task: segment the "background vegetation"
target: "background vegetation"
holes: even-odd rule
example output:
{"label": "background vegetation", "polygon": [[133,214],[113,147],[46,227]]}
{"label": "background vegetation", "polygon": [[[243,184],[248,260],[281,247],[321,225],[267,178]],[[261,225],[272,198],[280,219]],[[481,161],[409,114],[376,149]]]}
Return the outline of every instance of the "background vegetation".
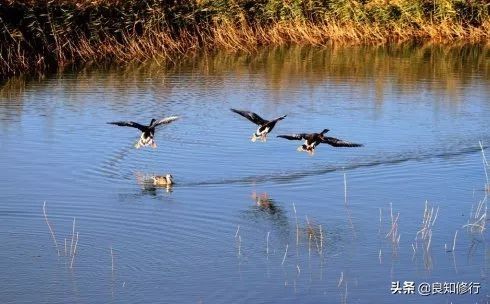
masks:
{"label": "background vegetation", "polygon": [[116,62],[120,63],[153,59],[172,61],[184,56],[218,48],[233,51],[253,52],[263,45],[305,44],[320,45],[333,43],[370,44],[411,41],[434,41],[444,43],[457,41],[488,43],[490,35],[490,0],[256,0],[194,0],[190,1],[166,0],[115,0],[111,1],[93,0],[50,0],[11,1],[0,0],[0,78],[28,72],[42,73],[75,64],[94,62]]}

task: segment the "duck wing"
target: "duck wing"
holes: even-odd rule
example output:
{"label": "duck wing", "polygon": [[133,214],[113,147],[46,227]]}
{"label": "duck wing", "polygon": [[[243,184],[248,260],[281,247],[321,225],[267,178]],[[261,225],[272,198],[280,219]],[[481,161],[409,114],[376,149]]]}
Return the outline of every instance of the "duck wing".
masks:
{"label": "duck wing", "polygon": [[117,121],[115,122],[108,122],[108,124],[111,124],[119,126],[124,126],[136,128],[143,132],[145,132],[147,129],[147,127],[145,126],[132,121]]}
{"label": "duck wing", "polygon": [[364,145],[341,140],[333,137],[324,137],[321,142],[336,147],[360,147]]}
{"label": "duck wing", "polygon": [[269,122],[269,121],[266,120],[260,117],[260,116],[253,112],[247,111],[238,110],[234,109],[229,109],[232,111],[246,118],[252,122],[258,125],[263,125]]}
{"label": "duck wing", "polygon": [[161,125],[166,124],[168,124],[180,118],[177,116],[171,116],[155,121],[150,127],[150,128],[154,128]]}
{"label": "duck wing", "polygon": [[282,135],[278,135],[277,137],[284,138],[290,140],[298,140],[307,139],[307,138],[309,134],[305,133],[301,133],[299,134]]}
{"label": "duck wing", "polygon": [[272,131],[272,130],[278,121],[282,120],[288,115],[284,115],[284,116],[279,117],[272,120],[263,125],[261,129],[269,128],[269,132]]}

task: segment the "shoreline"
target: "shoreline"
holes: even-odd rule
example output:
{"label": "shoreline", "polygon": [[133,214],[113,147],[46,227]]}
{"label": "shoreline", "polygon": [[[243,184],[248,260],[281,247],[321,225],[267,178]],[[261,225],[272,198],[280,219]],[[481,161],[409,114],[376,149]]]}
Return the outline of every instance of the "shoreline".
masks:
{"label": "shoreline", "polygon": [[49,1],[33,0],[22,3],[7,1],[0,2],[0,80],[24,74],[41,74],[62,69],[67,66],[107,62],[121,64],[154,60],[173,62],[205,50],[218,50],[253,53],[264,46],[303,45],[319,46],[336,44],[345,45],[374,45],[411,42],[420,43],[428,42],[446,44],[457,42],[489,44],[490,39],[490,5],[476,2],[462,2],[454,0],[434,1],[433,7],[427,7],[425,1],[378,0],[364,1],[330,1],[328,5],[321,1],[230,1],[220,6],[212,1],[188,1],[178,4],[168,1],[147,0],[115,1],[108,4],[98,1],[82,1],[78,3],[68,0]]}

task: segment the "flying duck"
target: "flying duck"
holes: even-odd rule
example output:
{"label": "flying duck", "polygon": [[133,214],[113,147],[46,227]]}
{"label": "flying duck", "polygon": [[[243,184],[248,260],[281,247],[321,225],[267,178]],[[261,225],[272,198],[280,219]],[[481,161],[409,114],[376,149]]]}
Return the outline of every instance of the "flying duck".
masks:
{"label": "flying duck", "polygon": [[364,146],[361,144],[353,143],[345,141],[332,137],[323,136],[330,130],[325,128],[322,132],[318,133],[305,133],[286,135],[278,135],[277,137],[284,138],[290,140],[300,140],[304,139],[305,140],[304,144],[298,147],[297,151],[306,151],[312,156],[316,147],[321,143],[329,144],[334,147],[359,147]]}
{"label": "flying duck", "polygon": [[285,118],[287,115],[282,116],[269,121],[262,118],[255,113],[249,111],[245,111],[233,109],[229,109],[232,111],[246,118],[259,126],[256,132],[252,135],[251,142],[255,142],[259,137],[263,143],[267,140],[267,136],[269,132],[273,129],[277,122]]}
{"label": "flying duck", "polygon": [[123,121],[109,122],[107,123],[119,126],[124,126],[131,127],[139,129],[142,133],[139,141],[135,144],[135,148],[150,146],[155,149],[157,146],[154,140],[154,135],[156,127],[164,124],[168,124],[178,119],[178,116],[172,116],[157,120],[153,118],[148,126],[144,125],[131,121]]}

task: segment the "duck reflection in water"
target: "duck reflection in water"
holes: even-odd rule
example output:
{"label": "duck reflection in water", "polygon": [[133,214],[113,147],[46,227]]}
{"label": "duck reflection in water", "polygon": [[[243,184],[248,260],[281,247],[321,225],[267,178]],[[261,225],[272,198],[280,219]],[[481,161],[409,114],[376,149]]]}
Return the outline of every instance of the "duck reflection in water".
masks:
{"label": "duck reflection in water", "polygon": [[256,192],[252,192],[252,198],[255,203],[251,209],[246,211],[247,216],[257,222],[265,220],[272,223],[276,228],[278,228],[287,234],[289,223],[288,219],[285,213],[279,204],[275,201],[266,193],[257,194]]}
{"label": "duck reflection in water", "polygon": [[276,205],[272,199],[271,199],[267,193],[264,193],[258,194],[255,192],[252,193],[252,198],[255,202],[258,209],[262,211],[271,215],[273,215],[281,211]]}
{"label": "duck reflection in water", "polygon": [[167,193],[173,192],[172,188],[174,184],[173,176],[170,174],[163,175],[145,174],[140,172],[136,172],[135,174],[137,182],[141,188],[143,193],[147,193],[155,196],[157,193],[157,189],[165,189]]}

